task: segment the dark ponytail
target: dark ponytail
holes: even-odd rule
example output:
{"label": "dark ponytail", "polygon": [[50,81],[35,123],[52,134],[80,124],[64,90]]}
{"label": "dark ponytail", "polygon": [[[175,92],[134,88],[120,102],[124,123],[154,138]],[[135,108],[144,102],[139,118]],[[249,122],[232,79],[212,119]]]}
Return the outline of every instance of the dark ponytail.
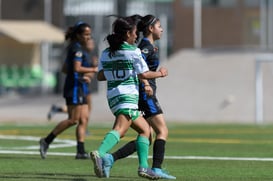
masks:
{"label": "dark ponytail", "polygon": [[[135,15],[132,15],[129,17],[133,19],[131,20],[133,20],[135,25],[138,26],[138,24],[141,20],[142,16],[138,14],[133,14]],[[137,33],[136,44],[139,40],[140,36],[140,32],[137,27],[136,35]]]}
{"label": "dark ponytail", "polygon": [[106,38],[108,42],[110,47],[109,46],[110,51],[112,54],[117,50],[118,50],[123,42],[124,41],[122,36],[118,35],[119,34],[111,33],[113,34],[109,34]]}
{"label": "dark ponytail", "polygon": [[159,19],[154,16],[149,14],[150,15],[147,15],[143,17],[142,17],[137,26],[137,28],[139,32],[143,32],[143,35],[146,36],[149,34],[149,26],[153,26],[155,23],[159,21]]}
{"label": "dark ponytail", "polygon": [[110,56],[114,55],[115,51],[116,51],[120,48],[124,41],[126,41],[127,37],[127,33],[128,31],[131,32],[136,25],[134,21],[131,17],[121,17],[117,19],[116,19],[113,24],[112,26],[113,30],[112,34],[109,34],[106,38],[109,44]]}

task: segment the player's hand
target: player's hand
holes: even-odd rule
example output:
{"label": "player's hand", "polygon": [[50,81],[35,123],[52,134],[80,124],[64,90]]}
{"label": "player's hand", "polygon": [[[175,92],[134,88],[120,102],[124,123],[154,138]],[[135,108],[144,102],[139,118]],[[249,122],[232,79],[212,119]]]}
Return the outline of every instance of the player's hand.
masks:
{"label": "player's hand", "polygon": [[97,67],[98,65],[98,57],[97,56],[93,56],[92,59],[92,63],[94,67]]}
{"label": "player's hand", "polygon": [[152,96],[153,94],[153,90],[150,85],[146,85],[145,87],[144,85],[144,89],[145,93],[149,96]]}
{"label": "player's hand", "polygon": [[162,67],[158,70],[161,72],[161,77],[166,77],[168,74],[168,70],[166,68]]}
{"label": "player's hand", "polygon": [[91,77],[89,76],[85,76],[87,75],[83,76],[83,78],[84,82],[89,83],[91,83]]}
{"label": "player's hand", "polygon": [[97,73],[98,71],[98,67],[92,67],[93,71],[93,72]]}

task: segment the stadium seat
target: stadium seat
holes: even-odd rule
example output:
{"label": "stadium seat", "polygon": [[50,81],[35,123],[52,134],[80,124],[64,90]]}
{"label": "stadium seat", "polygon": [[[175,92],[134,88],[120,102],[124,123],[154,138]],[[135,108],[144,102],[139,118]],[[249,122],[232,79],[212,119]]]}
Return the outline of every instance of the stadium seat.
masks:
{"label": "stadium seat", "polygon": [[0,81],[2,86],[7,89],[13,89],[17,87],[17,83],[19,78],[18,69],[19,68],[15,65],[9,66],[4,66],[6,65],[2,66],[1,67],[1,81]]}

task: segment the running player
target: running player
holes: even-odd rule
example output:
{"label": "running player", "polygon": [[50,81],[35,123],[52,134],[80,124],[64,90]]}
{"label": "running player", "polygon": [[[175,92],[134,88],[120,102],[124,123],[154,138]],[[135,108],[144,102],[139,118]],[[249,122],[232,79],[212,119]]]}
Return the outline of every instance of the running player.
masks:
{"label": "running player", "polygon": [[159,71],[148,71],[147,65],[142,57],[139,49],[134,45],[137,37],[136,32],[136,26],[135,21],[130,17],[125,18],[119,18],[114,21],[112,34],[107,36],[107,40],[109,44],[109,48],[105,49],[102,53],[99,63],[99,70],[97,78],[101,81],[107,80],[108,89],[107,90],[107,97],[109,106],[116,119],[112,130],[107,133],[98,149],[90,153],[92,159],[94,163],[94,168],[95,174],[99,177],[110,177],[104,170],[104,167],[107,167],[105,160],[106,159],[105,155],[116,145],[125,134],[130,127],[134,129],[138,134],[136,141],[136,150],[138,154],[139,161],[138,176],[150,179],[156,179],[160,178],[148,167],[148,159],[149,139],[150,131],[148,123],[143,118],[138,110],[138,103],[139,93],[138,88],[139,82],[139,78],[144,79],[164,77],[168,74],[166,68],[160,68]]}
{"label": "running player", "polygon": [[[168,130],[163,114],[163,112],[158,101],[156,94],[156,90],[157,88],[155,79],[150,79],[148,80],[142,80],[139,89],[139,110],[143,112],[144,117],[151,126],[156,133],[156,137],[153,146],[153,157],[152,170],[163,179],[175,179],[177,178],[171,175],[161,167],[164,159],[165,150],[165,146],[168,135]],[[141,52],[148,66],[150,71],[157,71],[159,64],[159,58],[158,49],[155,45],[155,41],[160,39],[163,31],[159,19],[152,15],[147,15],[142,17],[138,24],[138,31],[143,33],[143,38],[138,46],[141,50]],[[124,158],[132,154],[136,151],[136,147],[135,140],[128,143],[124,146],[112,154],[107,154],[105,159],[107,163],[108,167],[105,167],[105,172],[110,172],[112,165],[115,161],[119,159]]]}
{"label": "running player", "polygon": [[[98,63],[98,60],[96,56],[92,56],[92,59],[90,56],[90,52],[92,52],[93,51],[95,47],[94,40],[92,39],[90,39],[87,44],[86,50],[87,50],[85,53],[88,61],[84,61],[85,65],[82,66],[87,67],[97,67]],[[50,121],[53,117],[55,114],[62,113],[67,113],[67,107],[66,105],[60,106],[53,104],[50,108],[49,112],[47,114],[47,119]],[[93,91],[91,87],[91,82],[87,82],[86,82],[85,94],[87,95],[87,100],[89,111],[91,114],[92,106],[92,93]],[[94,78],[95,74],[96,73],[90,73],[89,76],[91,78],[90,81]]]}
{"label": "running player", "polygon": [[64,62],[62,71],[66,73],[66,76],[63,94],[68,108],[68,118],[62,121],[44,138],[40,138],[40,154],[43,159],[45,159],[49,146],[53,141],[56,137],[64,131],[72,126],[77,125],[76,129],[77,149],[76,159],[86,159],[90,157],[86,152],[84,147],[85,133],[87,125],[89,113],[88,108],[86,95],[84,91],[86,85],[85,81],[86,82],[90,81],[90,77],[86,76],[86,74],[97,72],[97,68],[84,67],[86,61],[88,61],[85,52],[85,48],[87,44],[91,37],[91,26],[83,22],[79,22],[68,29],[65,35],[65,39],[69,41],[69,44],[67,48],[67,56],[65,62]]}

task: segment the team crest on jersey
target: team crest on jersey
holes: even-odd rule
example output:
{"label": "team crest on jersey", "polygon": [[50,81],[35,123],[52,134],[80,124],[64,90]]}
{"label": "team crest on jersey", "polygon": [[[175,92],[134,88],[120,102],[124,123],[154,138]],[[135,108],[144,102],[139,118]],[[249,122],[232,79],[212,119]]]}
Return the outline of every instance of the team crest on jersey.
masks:
{"label": "team crest on jersey", "polygon": [[145,54],[148,54],[149,52],[150,51],[146,48],[145,48],[141,51]]}
{"label": "team crest on jersey", "polygon": [[82,57],[82,52],[81,51],[77,51],[75,54],[76,57]]}

